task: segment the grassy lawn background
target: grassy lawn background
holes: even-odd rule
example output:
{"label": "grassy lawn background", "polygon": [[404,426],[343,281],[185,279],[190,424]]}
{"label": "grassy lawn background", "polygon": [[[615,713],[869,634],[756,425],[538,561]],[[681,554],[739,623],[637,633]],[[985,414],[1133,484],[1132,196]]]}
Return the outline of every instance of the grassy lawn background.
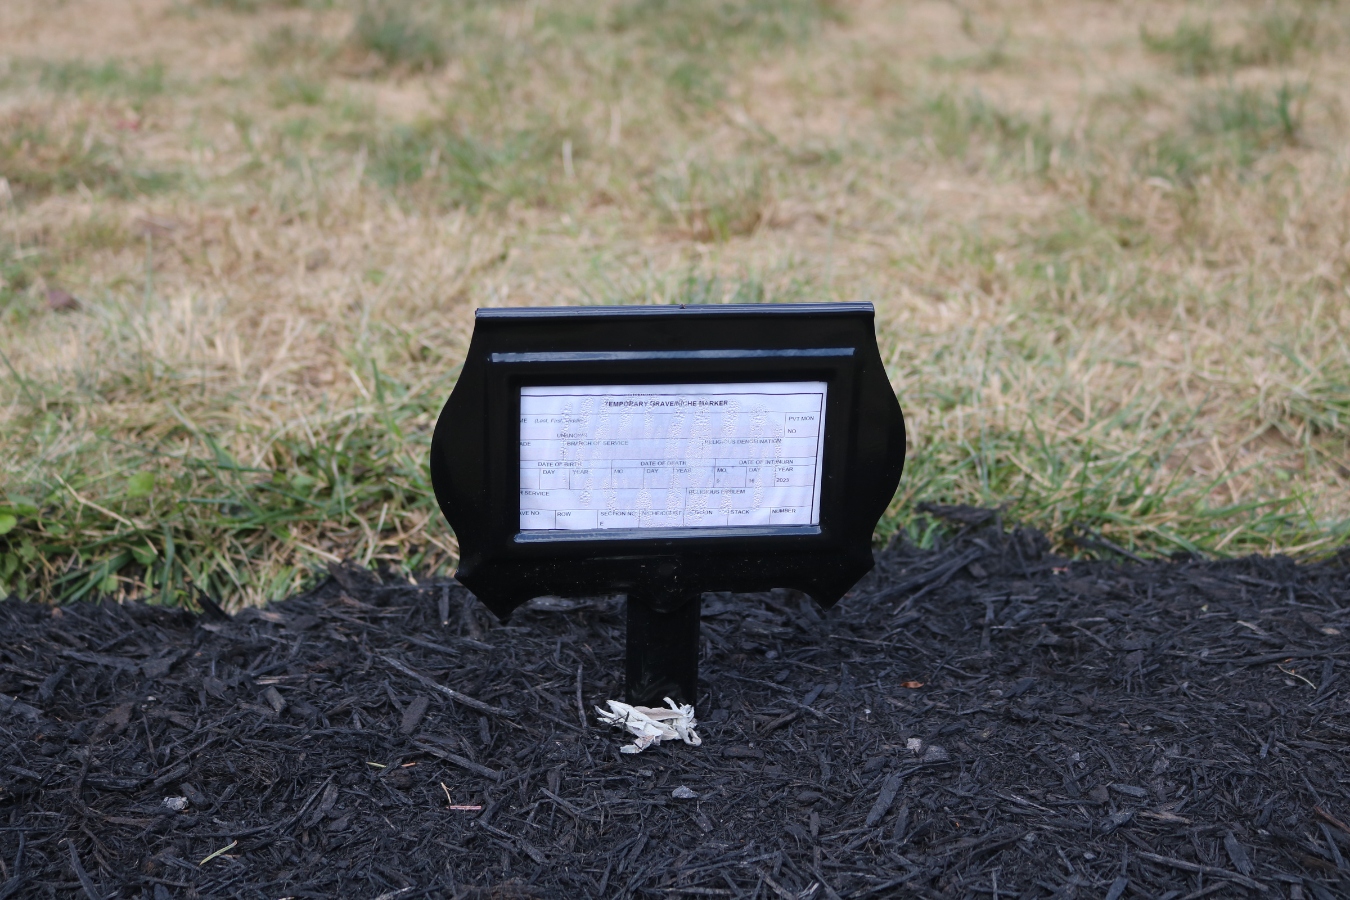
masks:
{"label": "grassy lawn background", "polygon": [[0,22],[0,592],[51,600],[103,594],[184,601],[193,582],[236,605],[289,593],[317,566],[341,558],[434,571],[453,564],[457,544],[435,508],[424,463],[434,419],[454,383],[477,305],[869,301],[877,305],[879,340],[911,431],[907,473],[877,540],[900,528],[926,543],[938,527],[915,509],[921,501],[1007,505],[1006,518],[1039,526],[1065,549],[1082,529],[1140,553],[1334,552],[1350,534],[1350,2],[816,2],[812,0],[383,0],[5,0]]}

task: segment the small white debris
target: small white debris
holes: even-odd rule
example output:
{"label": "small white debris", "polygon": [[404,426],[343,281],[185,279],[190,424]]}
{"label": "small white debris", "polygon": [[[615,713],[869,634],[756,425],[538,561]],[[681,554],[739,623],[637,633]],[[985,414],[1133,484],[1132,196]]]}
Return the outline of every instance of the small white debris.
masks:
{"label": "small white debris", "polygon": [[188,799],[184,796],[168,796],[163,798],[162,803],[163,806],[173,811],[180,812],[186,809],[188,805]]}
{"label": "small white debris", "polygon": [[273,710],[279,715],[285,710],[287,703],[278,690],[273,686],[269,685],[262,693],[262,697]]}
{"label": "small white debris", "polygon": [[610,711],[595,707],[601,723],[623,728],[636,737],[634,742],[621,748],[621,752],[631,754],[639,753],[653,744],[658,744],[663,740],[679,739],[692,746],[701,746],[701,739],[694,729],[697,725],[693,706],[679,705],[669,698],[663,698],[670,708],[655,708],[631,705],[614,700],[607,701]]}
{"label": "small white debris", "polygon": [[686,786],[679,786],[674,789],[671,795],[674,799],[689,800],[698,798],[698,794]]}
{"label": "small white debris", "polygon": [[906,740],[906,749],[912,753],[916,754],[920,753],[923,747],[923,743],[921,739],[914,737],[912,737]]}
{"label": "small white debris", "polygon": [[924,753],[921,762],[928,763],[947,762],[950,758],[946,749],[940,745],[933,744],[929,746]]}
{"label": "small white debris", "polygon": [[547,595],[534,598],[525,605],[531,610],[545,612],[568,612],[584,608],[590,605],[589,601],[567,599],[553,595]]}

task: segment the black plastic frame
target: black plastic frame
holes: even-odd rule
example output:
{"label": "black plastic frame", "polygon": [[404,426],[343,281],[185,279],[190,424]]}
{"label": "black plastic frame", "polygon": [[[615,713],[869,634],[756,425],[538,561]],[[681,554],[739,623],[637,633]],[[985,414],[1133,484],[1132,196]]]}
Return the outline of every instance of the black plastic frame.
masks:
{"label": "black plastic frame", "polygon": [[[501,618],[534,596],[621,593],[642,596],[656,607],[671,609],[705,591],[798,588],[829,607],[872,567],[871,533],[895,492],[905,459],[904,422],[876,348],[871,304],[852,304],[484,309],[477,312],[474,335],[458,382],[438,421],[432,445],[431,473],[439,504],[458,537],[461,555],[458,578]],[[827,384],[820,525],[773,528],[663,529],[539,536],[519,529],[519,390],[526,385],[734,383],[826,380]]]}

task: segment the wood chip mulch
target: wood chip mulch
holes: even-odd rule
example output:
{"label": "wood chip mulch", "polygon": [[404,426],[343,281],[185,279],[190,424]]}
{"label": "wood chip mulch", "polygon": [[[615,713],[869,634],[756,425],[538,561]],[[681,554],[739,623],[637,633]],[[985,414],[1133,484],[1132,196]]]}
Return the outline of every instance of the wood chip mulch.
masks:
{"label": "wood chip mulch", "polygon": [[1350,557],[1304,566],[1279,557],[1230,561],[1070,562],[1050,556],[1038,533],[976,525],[936,552],[896,546],[880,554],[877,571],[828,614],[793,592],[705,597],[701,747],[665,744],[639,755],[621,755],[622,733],[598,726],[592,707],[622,695],[623,601],[537,599],[503,627],[455,583],[419,583],[341,566],[313,590],[267,609],[204,615],[134,603],[51,607],[6,600],[0,616],[0,897],[163,898],[675,897],[834,898],[852,897],[1334,898],[1350,896],[1350,643]]}

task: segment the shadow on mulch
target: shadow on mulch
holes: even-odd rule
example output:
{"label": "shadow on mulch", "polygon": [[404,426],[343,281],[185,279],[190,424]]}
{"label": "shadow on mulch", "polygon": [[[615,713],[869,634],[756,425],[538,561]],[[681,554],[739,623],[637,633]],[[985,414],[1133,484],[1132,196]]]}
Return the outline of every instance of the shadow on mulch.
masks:
{"label": "shadow on mulch", "polygon": [[877,570],[828,614],[794,592],[704,597],[702,748],[668,744],[634,757],[618,753],[625,736],[597,726],[592,706],[622,695],[623,602],[538,600],[500,627],[455,583],[410,584],[343,567],[312,591],[266,609],[208,616],[133,604],[53,608],[9,601],[0,606],[0,898],[29,897],[612,897],[1197,897],[1329,898],[1350,896],[1350,771],[1347,767],[1350,571],[1344,561],[1301,566],[1283,558],[1119,564],[1052,559],[1039,534],[984,527],[933,553],[895,546],[879,555]]}

